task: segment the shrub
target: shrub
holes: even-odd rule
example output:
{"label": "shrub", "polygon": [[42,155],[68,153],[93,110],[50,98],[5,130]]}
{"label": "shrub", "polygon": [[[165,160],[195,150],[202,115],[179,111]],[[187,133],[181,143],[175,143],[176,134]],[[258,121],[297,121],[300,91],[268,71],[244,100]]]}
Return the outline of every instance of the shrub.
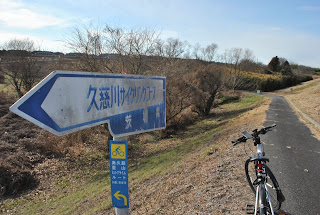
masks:
{"label": "shrub", "polygon": [[5,82],[5,76],[4,75],[0,73],[0,84],[6,83]]}
{"label": "shrub", "polygon": [[260,73],[265,74],[271,74],[273,73],[269,70],[265,69]]}
{"label": "shrub", "polygon": [[277,74],[275,75],[267,74],[245,73],[242,73],[243,79],[243,83],[241,88],[239,89],[244,90],[260,90],[268,92],[293,86],[301,83],[307,81],[312,80],[312,76],[302,75],[283,75]]}
{"label": "shrub", "polygon": [[293,74],[291,70],[287,70],[283,69],[280,71],[282,75],[287,76],[292,76]]}
{"label": "shrub", "polygon": [[30,152],[25,153],[21,150],[21,146],[17,144],[13,144],[0,140],[0,197],[11,196],[17,195],[29,189],[31,189],[37,186],[39,182],[36,176],[32,171],[30,167],[33,161],[30,160],[30,157],[35,156]]}
{"label": "shrub", "polygon": [[14,169],[1,163],[0,164],[0,170],[1,174],[0,181],[0,197],[3,196],[13,196],[21,193],[26,190],[35,188],[39,183],[38,179],[35,176],[35,174],[28,170]]}
{"label": "shrub", "polygon": [[0,117],[4,116],[5,115],[9,112],[9,108],[14,102],[14,98],[8,95],[9,94],[3,91],[0,91]]}
{"label": "shrub", "polygon": [[219,103],[217,104],[221,105],[231,103],[239,100],[240,99],[240,95],[222,94],[220,94],[219,97]]}

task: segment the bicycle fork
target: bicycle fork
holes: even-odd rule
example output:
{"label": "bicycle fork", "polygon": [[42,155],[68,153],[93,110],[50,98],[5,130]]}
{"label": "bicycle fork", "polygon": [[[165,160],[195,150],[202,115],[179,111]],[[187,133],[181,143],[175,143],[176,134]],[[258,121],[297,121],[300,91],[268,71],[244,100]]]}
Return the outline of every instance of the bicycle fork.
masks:
{"label": "bicycle fork", "polygon": [[270,210],[271,210],[271,214],[274,215],[273,207],[270,194],[266,184],[264,181],[264,185],[266,192],[269,204]]}
{"label": "bicycle fork", "polygon": [[257,185],[256,191],[256,195],[255,206],[254,215],[257,215],[258,208],[259,202],[259,188]]}
{"label": "bicycle fork", "polygon": [[[269,205],[271,211],[271,215],[274,215],[274,212],[271,200],[271,197],[269,191],[265,182],[263,182],[264,189],[265,189]],[[258,206],[262,203],[259,202],[259,198],[260,192],[259,194],[260,186],[263,186],[262,185],[261,183],[258,187],[257,185],[256,194],[255,206],[254,215],[257,215],[258,210]],[[266,207],[266,205],[263,205],[263,207]]]}

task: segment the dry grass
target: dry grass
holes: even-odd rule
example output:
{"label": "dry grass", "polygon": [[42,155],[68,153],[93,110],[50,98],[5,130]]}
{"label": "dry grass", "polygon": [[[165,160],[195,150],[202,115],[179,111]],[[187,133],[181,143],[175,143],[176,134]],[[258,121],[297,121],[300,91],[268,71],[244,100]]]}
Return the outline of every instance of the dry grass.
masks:
{"label": "dry grass", "polygon": [[[241,131],[250,130],[263,124],[266,117],[266,111],[269,107],[270,99],[252,101],[248,98],[244,98],[242,102],[229,103],[215,109],[214,117],[202,120],[195,124],[190,126],[183,132],[159,141],[155,141],[153,136],[149,134],[143,135],[139,141],[143,143],[140,148],[142,158],[137,160],[130,159],[129,185],[130,189],[130,214],[245,214],[244,209],[247,204],[252,204],[254,200],[254,195],[246,181],[243,167],[246,159],[252,153],[243,149],[243,145],[233,147],[231,141],[239,136]],[[70,163],[60,159],[47,160],[39,165],[36,169],[37,174],[41,175],[39,188],[20,198],[5,201],[0,209],[7,214],[114,214],[114,210],[111,206],[110,186],[108,181],[107,160],[101,160],[101,155],[92,155],[93,161],[86,153],[86,157],[81,157],[76,161]],[[83,159],[88,159],[76,171],[67,165],[80,165]],[[253,108],[259,103],[259,108]],[[50,141],[55,142],[54,138]]]}
{"label": "dry grass", "polygon": [[[138,183],[133,182],[129,185],[134,188],[134,192],[130,193],[131,214],[245,214],[244,209],[247,204],[254,202],[254,195],[247,184],[244,172],[244,163],[248,156],[246,151],[241,145],[234,148],[230,141],[239,136],[240,131],[247,130],[262,126],[266,116],[265,112],[269,105],[270,99],[267,99],[259,108],[252,110],[241,115],[218,130],[215,130],[211,137],[202,147],[187,155],[175,163],[173,168],[165,174],[152,177]],[[110,209],[107,214],[113,214],[114,209]]]}
{"label": "dry grass", "polygon": [[[304,113],[310,117],[318,123],[320,123],[320,78],[315,76],[315,79],[311,81],[303,83],[294,87],[289,88],[282,90],[276,91],[276,93],[285,97],[289,99]],[[314,126],[309,122],[305,119],[297,112],[301,121],[303,121],[310,129],[315,136],[320,140],[320,130]],[[295,110],[294,108],[291,109]]]}

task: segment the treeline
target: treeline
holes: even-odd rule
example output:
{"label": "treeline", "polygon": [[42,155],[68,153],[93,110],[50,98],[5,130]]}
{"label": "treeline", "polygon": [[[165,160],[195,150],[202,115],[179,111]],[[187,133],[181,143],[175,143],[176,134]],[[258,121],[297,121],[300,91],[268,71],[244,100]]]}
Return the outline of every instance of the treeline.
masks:
{"label": "treeline", "polygon": [[182,116],[190,112],[202,116],[209,115],[211,109],[217,102],[217,96],[223,92],[229,90],[233,92],[238,89],[271,91],[277,89],[294,85],[302,81],[311,80],[303,74],[312,74],[316,70],[304,66],[304,70],[300,70],[301,66],[293,64],[284,59],[276,57],[271,60],[268,66],[258,61],[250,49],[234,48],[225,50],[220,55],[217,51],[219,45],[212,43],[204,47],[199,44],[192,45],[186,41],[182,41],[176,38],[161,39],[161,33],[151,29],[133,28],[129,29],[107,25],[103,26],[97,26],[93,24],[75,26],[64,43],[78,57],[70,59],[57,58],[48,65],[36,58],[31,58],[24,53],[35,53],[36,49],[34,42],[28,39],[22,40],[14,39],[5,43],[2,49],[7,50],[21,50],[20,55],[4,55],[0,65],[0,73],[5,75],[20,97],[34,85],[38,82],[43,75],[54,70],[77,70],[95,72],[166,76],[167,80],[167,118],[168,124],[178,124],[186,117]]}
{"label": "treeline", "polygon": [[289,87],[293,86],[306,81],[313,80],[311,75],[316,73],[316,69],[309,68],[304,66],[302,66],[295,64],[291,64],[284,58],[280,58],[276,56],[271,59],[268,65],[263,71],[258,73],[242,72],[241,75],[241,84],[240,88],[247,90],[254,90],[258,89],[264,91],[272,91]]}

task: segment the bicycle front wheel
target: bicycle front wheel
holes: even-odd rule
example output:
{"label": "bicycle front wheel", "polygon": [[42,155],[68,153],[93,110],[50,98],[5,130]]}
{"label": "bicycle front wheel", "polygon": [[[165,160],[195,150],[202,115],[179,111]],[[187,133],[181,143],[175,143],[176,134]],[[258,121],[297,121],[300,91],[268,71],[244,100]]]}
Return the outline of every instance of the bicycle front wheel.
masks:
{"label": "bicycle front wheel", "polygon": [[[271,199],[270,198],[272,205],[274,211],[275,211],[279,210],[281,206],[281,202],[278,199],[278,192],[281,192],[279,186],[279,185],[274,175],[267,165],[264,165],[266,173],[266,183]],[[253,184],[257,176],[256,175],[256,168],[254,162],[250,161],[250,159],[248,159],[245,164],[245,169],[246,177],[250,187],[255,194],[256,192],[256,188],[257,186]]]}
{"label": "bicycle front wheel", "polygon": [[125,155],[124,152],[120,151],[119,154],[121,157],[125,157],[123,156]]}

